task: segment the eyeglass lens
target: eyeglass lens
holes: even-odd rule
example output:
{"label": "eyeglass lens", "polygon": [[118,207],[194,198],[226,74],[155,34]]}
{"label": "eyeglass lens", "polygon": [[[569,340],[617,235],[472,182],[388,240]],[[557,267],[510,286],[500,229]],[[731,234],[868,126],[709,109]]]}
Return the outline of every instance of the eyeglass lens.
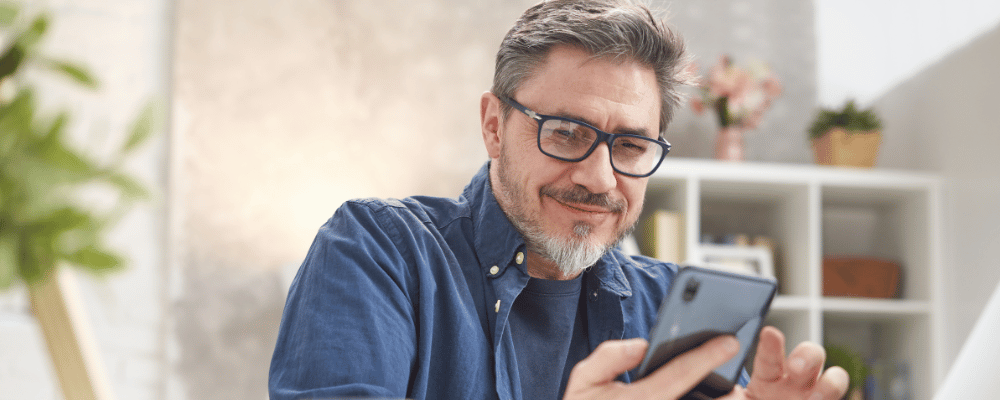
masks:
{"label": "eyeglass lens", "polygon": [[[554,157],[573,160],[577,160],[583,158],[598,139],[598,133],[589,127],[569,121],[560,119],[546,119],[541,125],[539,135],[539,143],[542,151]],[[663,148],[655,139],[627,136],[618,136],[612,141],[611,150],[611,162],[613,167],[621,172],[637,175],[646,175],[654,169],[662,158]]]}

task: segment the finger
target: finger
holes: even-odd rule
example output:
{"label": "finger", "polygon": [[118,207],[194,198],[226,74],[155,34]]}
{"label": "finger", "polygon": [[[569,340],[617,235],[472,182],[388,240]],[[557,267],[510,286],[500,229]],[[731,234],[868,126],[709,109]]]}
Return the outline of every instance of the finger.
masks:
{"label": "finger", "polygon": [[588,388],[609,382],[621,374],[637,366],[640,362],[648,344],[645,339],[638,338],[625,340],[610,340],[602,343],[588,356],[573,367],[567,385],[566,393],[571,393],[573,389]]}
{"label": "finger", "polygon": [[759,342],[757,352],[754,361],[753,374],[750,381],[774,382],[782,378],[785,373],[784,369],[785,357],[785,340],[783,334],[776,328],[769,326],[763,328],[759,336]]}
{"label": "finger", "polygon": [[816,383],[822,369],[825,358],[825,350],[817,344],[810,342],[803,342],[796,347],[789,356],[786,362],[786,369],[789,382],[795,387],[799,387],[805,389],[811,388]]}
{"label": "finger", "polygon": [[691,350],[680,355],[658,369],[654,373],[635,383],[633,387],[637,392],[635,398],[646,398],[654,395],[666,398],[676,398],[690,391],[710,373],[736,355],[739,350],[739,343],[734,336],[722,336],[713,339]]}
{"label": "finger", "polygon": [[834,400],[841,399],[847,392],[849,384],[849,375],[843,368],[834,366],[828,369],[821,375],[815,386],[813,391],[814,395],[819,394],[821,399],[828,400]]}

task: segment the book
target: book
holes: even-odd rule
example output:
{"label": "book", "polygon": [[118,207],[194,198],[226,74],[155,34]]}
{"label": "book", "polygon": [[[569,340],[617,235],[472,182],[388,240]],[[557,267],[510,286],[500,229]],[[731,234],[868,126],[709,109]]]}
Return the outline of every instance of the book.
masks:
{"label": "book", "polygon": [[640,243],[640,249],[644,255],[664,261],[681,264],[685,259],[685,248],[683,214],[662,209],[653,211],[640,225],[642,239]]}

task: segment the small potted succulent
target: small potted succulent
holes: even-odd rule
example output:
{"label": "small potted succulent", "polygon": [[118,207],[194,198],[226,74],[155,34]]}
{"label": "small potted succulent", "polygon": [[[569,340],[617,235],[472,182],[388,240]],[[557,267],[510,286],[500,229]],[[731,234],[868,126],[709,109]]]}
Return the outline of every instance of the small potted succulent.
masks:
{"label": "small potted succulent", "polygon": [[882,124],[875,112],[871,109],[859,110],[853,100],[848,100],[841,110],[820,109],[809,131],[816,162],[822,165],[836,165],[871,168],[875,164],[881,142],[881,136]]}

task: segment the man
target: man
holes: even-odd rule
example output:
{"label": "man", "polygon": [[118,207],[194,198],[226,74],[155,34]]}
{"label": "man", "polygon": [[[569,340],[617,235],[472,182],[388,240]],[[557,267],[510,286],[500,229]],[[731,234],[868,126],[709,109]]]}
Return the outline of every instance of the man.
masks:
{"label": "man", "polygon": [[[498,53],[493,89],[481,97],[481,131],[490,159],[457,199],[415,197],[402,200],[356,200],[345,203],[321,229],[290,290],[271,367],[271,399],[355,396],[459,399],[624,398],[678,399],[714,369],[736,354],[739,345],[733,337],[717,338],[679,357],[638,382],[633,374],[647,346],[645,340],[677,266],[642,257],[627,257],[614,247],[633,228],[641,210],[647,181],[670,147],[661,137],[679,101],[676,88],[684,82],[683,43],[642,7],[623,0],[550,1],[528,9],[506,36]],[[825,355],[817,344],[800,344],[786,360],[782,334],[772,327],[763,330],[751,380],[725,397],[731,399],[839,399],[848,386],[846,373],[837,367],[821,374]]]}

